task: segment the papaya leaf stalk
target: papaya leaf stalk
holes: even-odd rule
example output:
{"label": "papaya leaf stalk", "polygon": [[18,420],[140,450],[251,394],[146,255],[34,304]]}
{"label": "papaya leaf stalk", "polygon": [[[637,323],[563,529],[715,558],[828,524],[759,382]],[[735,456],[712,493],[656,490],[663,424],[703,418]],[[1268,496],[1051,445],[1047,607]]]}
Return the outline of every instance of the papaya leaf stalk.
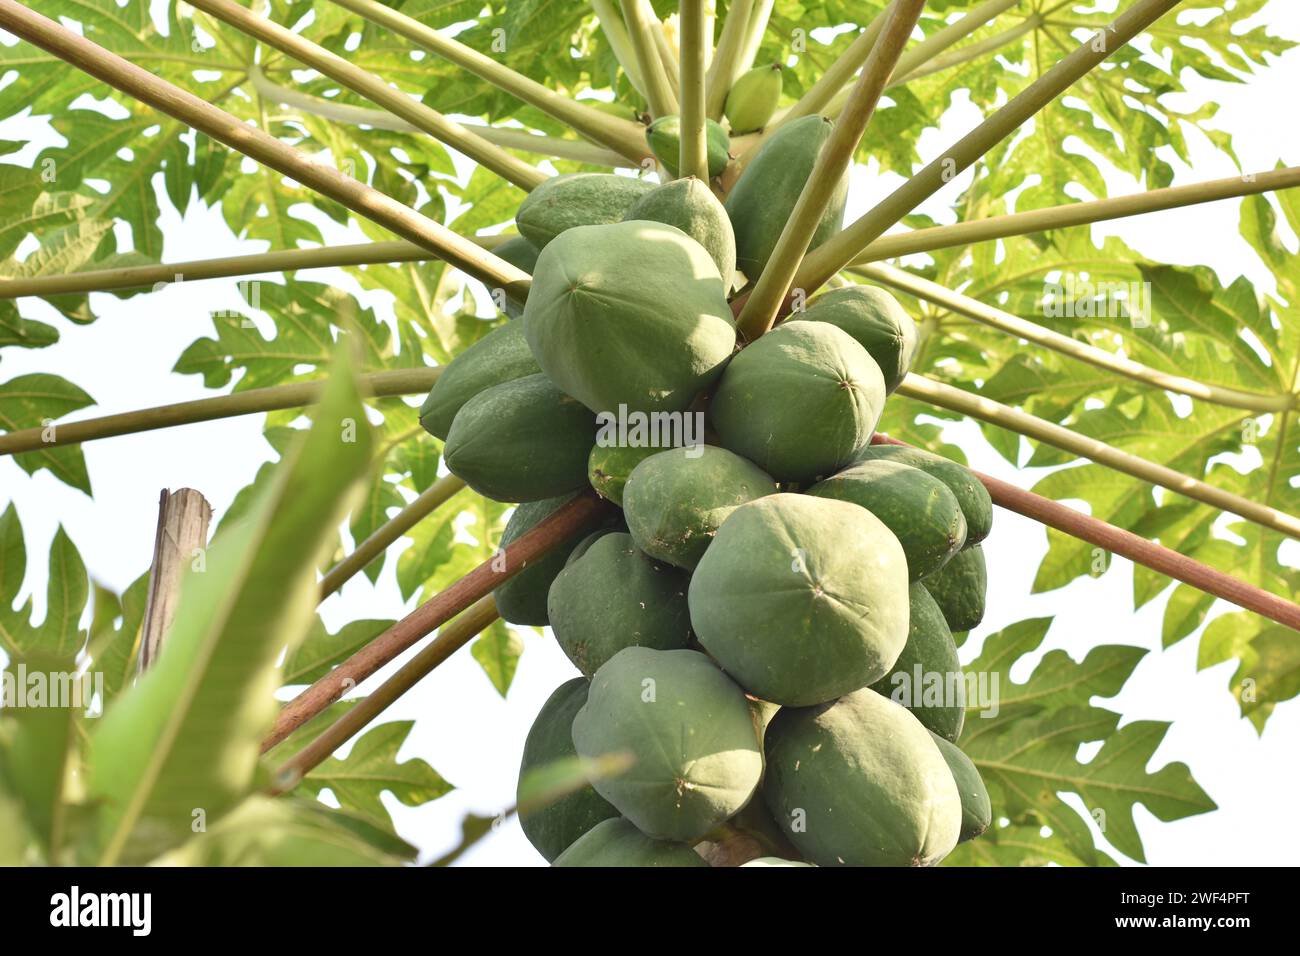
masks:
{"label": "papaya leaf stalk", "polygon": [[885,23],[896,5],[895,1],[876,15],[854,40],[788,110],[778,113],[768,124],[767,131],[770,132],[795,119],[820,112],[840,90],[844,89],[867,60]]}
{"label": "papaya leaf stalk", "polygon": [[775,0],[755,0],[747,20],[744,41],[736,60],[732,81],[752,67],[759,51],[773,12]]}
{"label": "papaya leaf stalk", "polygon": [[591,0],[591,4],[602,30],[617,60],[633,87],[644,97],[646,96],[646,84],[628,33],[614,0]]}
{"label": "papaya leaf stalk", "polygon": [[751,341],[762,335],[772,326],[793,279],[839,183],[847,171],[884,88],[924,7],[924,0],[897,0],[853,90],[848,105],[819,154],[812,171],[766,265],[738,318],[737,327],[741,336]]}
{"label": "papaya leaf stalk", "polygon": [[856,267],[857,273],[982,323],[1075,359],[1112,372],[1143,384],[1221,405],[1262,413],[1283,411],[1297,407],[1296,396],[1284,394],[1271,395],[1226,388],[1163,372],[1122,356],[1059,333],[900,269],[880,264]]}
{"label": "papaya leaf stalk", "polygon": [[681,176],[698,178],[702,183],[709,180],[705,125],[706,118],[704,76],[705,49],[707,42],[704,32],[704,0],[682,0],[680,11],[680,74],[679,93],[681,104],[681,125],[679,168]]}
{"label": "papaya leaf stalk", "polygon": [[531,190],[549,177],[544,173],[406,94],[397,90],[378,77],[303,37],[231,0],[194,0],[193,6],[319,71],[404,119],[420,130],[469,157],[525,191]]}
{"label": "papaya leaf stalk", "polygon": [[[331,0],[337,4],[447,60],[568,125],[583,138],[611,149],[638,167],[648,153],[640,124],[610,115],[562,95],[406,15],[374,0]],[[640,84],[632,76],[634,87]]]}
{"label": "papaya leaf stalk", "polygon": [[1019,94],[852,224],[812,253],[805,259],[794,284],[810,291],[818,288],[888,229],[948,183],[1045,106],[1176,5],[1179,0],[1136,0],[1108,27],[1100,29]]}
{"label": "papaya leaf stalk", "polygon": [[645,93],[648,105],[653,118],[678,113],[678,105],[651,32],[654,27],[649,22],[645,9],[640,0],[622,0],[621,6],[629,37],[640,72],[646,83]]}
{"label": "papaya leaf stalk", "polygon": [[373,188],[306,156],[265,132],[119,56],[13,0],[0,0],[0,26],[128,95],[200,131],[235,150],[298,181],[372,221],[425,248],[480,281],[509,291],[514,298],[525,299],[531,280],[528,274],[459,236],[446,227]]}
{"label": "papaya leaf stalk", "polygon": [[716,122],[722,118],[728,92],[737,74],[737,61],[742,49],[747,24],[754,0],[733,0],[728,9],[716,49],[706,75],[706,116]]}
{"label": "papaya leaf stalk", "polygon": [[999,426],[1211,506],[1300,540],[1300,518],[1285,513],[1183,474],[1171,468],[1152,462],[1033,415],[926,377],[909,374],[898,388],[897,393]]}

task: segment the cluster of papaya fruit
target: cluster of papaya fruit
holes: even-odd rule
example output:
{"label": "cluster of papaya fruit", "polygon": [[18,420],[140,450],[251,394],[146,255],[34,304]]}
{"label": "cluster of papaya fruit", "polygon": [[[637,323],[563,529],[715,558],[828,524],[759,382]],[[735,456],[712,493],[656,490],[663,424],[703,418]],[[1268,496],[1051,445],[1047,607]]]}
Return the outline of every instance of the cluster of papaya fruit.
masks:
{"label": "cluster of papaya fruit", "polygon": [[[516,212],[519,235],[495,251],[533,276],[526,302],[505,304],[511,318],[451,361],[421,409],[421,423],[444,443],[447,468],[485,496],[517,504],[502,539],[507,545],[590,486],[617,506],[603,525],[579,531],[495,589],[499,613],[510,623],[549,627],[580,675],[551,694],[528,735],[520,775],[558,760],[623,755],[629,765],[548,806],[521,811],[523,832],[554,865],[707,865],[703,853],[738,836],[754,841],[767,865],[930,865],[989,825],[989,798],[974,764],[956,746],[966,711],[955,634],[980,623],[987,579],[980,543],[991,528],[991,501],[983,485],[965,467],[917,448],[871,442],[886,399],[907,373],[917,347],[917,329],[899,303],[881,289],[846,285],[827,292],[739,351],[730,301],[764,266],[832,127],[814,115],[783,125],[762,146],[722,203],[707,184],[687,177],[661,185],[621,175],[581,174],[557,177],[534,190]],[[820,245],[843,224],[844,183],[813,240]],[[679,430],[618,428],[633,420],[679,424]]]}

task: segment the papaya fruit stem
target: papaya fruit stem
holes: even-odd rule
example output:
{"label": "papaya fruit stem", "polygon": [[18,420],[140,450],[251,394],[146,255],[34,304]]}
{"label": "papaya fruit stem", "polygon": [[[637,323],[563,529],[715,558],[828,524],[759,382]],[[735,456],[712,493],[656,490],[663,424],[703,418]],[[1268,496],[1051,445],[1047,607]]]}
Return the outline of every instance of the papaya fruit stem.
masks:
{"label": "papaya fruit stem", "polygon": [[231,0],[195,0],[193,6],[236,28],[241,32],[286,54],[315,69],[407,121],[418,129],[464,154],[525,191],[530,190],[548,178],[547,174],[491,143],[408,95],[394,88],[377,76],[336,54]]}
{"label": "papaya fruit stem", "polygon": [[794,284],[811,292],[855,258],[869,244],[976,161],[1072,85],[1139,34],[1146,27],[1178,4],[1178,0],[1136,0],[1109,26],[1101,28],[1001,108],[847,228],[813,251],[802,264]]}
{"label": "papaya fruit stem", "polygon": [[752,342],[771,328],[814,235],[826,213],[838,185],[846,173],[881,95],[924,8],[924,0],[896,0],[878,41],[873,47],[843,114],[826,141],[773,250],[738,318],[737,329],[743,337]]}

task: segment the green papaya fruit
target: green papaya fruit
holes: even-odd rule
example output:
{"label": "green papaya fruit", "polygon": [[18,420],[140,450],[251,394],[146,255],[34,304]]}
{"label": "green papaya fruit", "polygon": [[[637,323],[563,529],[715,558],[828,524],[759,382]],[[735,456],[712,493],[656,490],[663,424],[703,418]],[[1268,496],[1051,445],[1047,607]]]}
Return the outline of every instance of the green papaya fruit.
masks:
{"label": "green papaya fruit", "polygon": [[751,69],[736,79],[727,95],[724,112],[733,134],[737,135],[758,130],[766,125],[778,107],[782,91],[782,64],[772,64]]}
{"label": "green papaya fruit", "polygon": [[605,527],[592,532],[580,541],[568,555],[564,563],[566,568],[579,559],[597,541],[604,536],[615,533],[626,533],[626,529],[618,527]]}
{"label": "green papaya fruit", "polygon": [[626,772],[593,781],[597,791],[647,836],[693,843],[737,812],[750,800],[762,776],[762,752],[745,694],[707,656],[691,650],[657,650],[631,646],[617,653],[594,674],[586,705],[578,712],[573,725],[573,739],[578,754],[588,760],[615,753],[629,754],[633,762]]}
{"label": "green papaya fruit", "polygon": [[734,324],[721,277],[707,251],[679,229],[660,223],[633,221],[609,225],[577,227],[564,233],[542,251],[524,314],[525,335],[540,367],[559,388],[598,413],[681,411],[717,379],[735,344]]}
{"label": "green papaya fruit", "polygon": [[601,822],[583,835],[552,863],[558,867],[708,867],[707,863],[687,844],[657,840],[647,836],[625,819],[616,818]]}
{"label": "green papaya fruit", "polygon": [[556,640],[570,661],[588,678],[620,650],[635,646],[666,650],[686,648],[691,638],[686,592],[688,577],[680,570],[653,560],[636,548],[630,535],[616,532],[602,535],[582,548],[581,555],[569,561],[552,583],[548,598],[548,618]]}
{"label": "green papaya fruit", "polygon": [[897,540],[885,525],[863,508],[830,499],[781,492],[740,506],[724,521],[691,578],[688,595],[692,626],[701,644],[746,691],[768,702],[798,707],[821,703],[874,683],[891,670],[908,640],[907,561]]}
{"label": "green papaya fruit", "polygon": [[959,790],[933,737],[908,710],[865,688],[819,707],[780,710],[771,723],[766,741],[767,769],[763,788],[765,800],[787,836],[807,860],[820,866],[927,866],[937,863],[955,847],[961,830],[962,812]]}
{"label": "green papaya fruit", "polygon": [[740,865],[742,868],[747,867],[761,868],[762,867],[808,867],[813,865],[800,861],[787,860],[777,857],[759,857]]}
{"label": "green papaya fruit", "polygon": [[897,537],[906,555],[911,579],[916,580],[938,570],[964,546],[966,531],[965,520],[958,501],[946,485],[929,474],[898,462],[883,460],[868,460],[855,463],[810,488],[808,494],[848,501],[865,508],[882,521]]}
{"label": "green papaya fruit", "polygon": [[449,470],[477,492],[500,502],[534,501],[574,491],[587,485],[586,463],[595,438],[595,418],[588,409],[559,390],[544,374],[535,374],[496,385],[469,399],[455,415],[444,448],[444,460]]}
{"label": "green papaya fruit", "polygon": [[[539,250],[526,239],[521,236],[514,236],[491,249],[492,254],[510,263],[531,276],[534,270]],[[513,319],[519,318],[523,312],[524,300],[506,296],[502,307],[507,316]]]}
{"label": "green papaya fruit", "polygon": [[625,216],[625,220],[655,221],[678,228],[704,247],[717,266],[726,289],[730,290],[734,276],[736,260],[735,239],[725,209],[706,184],[693,177],[675,180],[652,190],[633,203]]}
{"label": "green papaya fruit", "polygon": [[[655,156],[675,180],[679,175],[679,166],[681,142],[681,121],[679,115],[666,115],[652,122],[647,129],[646,135],[647,143]],[[730,140],[726,130],[714,120],[705,120],[706,157],[709,179],[719,176],[729,161]]]}
{"label": "green papaya fruit", "polygon": [[979,625],[984,618],[987,587],[987,567],[982,546],[976,545],[960,552],[942,568],[922,581],[935,599],[952,632],[966,632]]}
{"label": "green papaya fruit", "polygon": [[488,388],[523,377],[539,374],[540,370],[524,336],[522,323],[512,320],[492,330],[452,359],[435,383],[419,412],[420,424],[431,434],[445,442],[455,415],[466,402]]}
{"label": "green papaya fruit", "polygon": [[[823,145],[833,130],[833,121],[813,114],[785,124],[771,134],[742,172],[727,197],[725,204],[735,234],[737,250],[737,267],[753,283],[761,274],[808,179]],[[847,173],[837,185],[825,215],[814,233],[808,249],[818,247],[842,228],[848,182]]]}
{"label": "green papaya fruit", "polygon": [[919,343],[915,323],[893,296],[884,290],[869,286],[854,285],[840,288],[823,294],[814,299],[803,312],[792,315],[790,321],[816,321],[827,322],[840,328],[861,344],[874,359],[884,375],[886,394],[891,394],[910,370]]}
{"label": "green papaya fruit", "polygon": [[603,445],[598,442],[591,451],[588,463],[588,477],[592,486],[601,496],[622,507],[625,485],[633,469],[647,458],[664,450],[657,447],[637,446]]}
{"label": "green papaya fruit", "polygon": [[[539,627],[548,625],[547,599],[550,586],[572,552],[583,544],[592,531],[586,526],[577,530],[494,589],[493,595],[502,619],[513,624]],[[499,540],[502,550],[577,496],[570,494],[538,501],[521,503],[512,513]]]}
{"label": "green papaya fruit", "polygon": [[780,482],[803,482],[838,471],[870,440],[883,410],[885,395],[883,376],[872,358],[856,341],[837,327],[824,323],[796,322],[776,328],[739,352],[725,368],[710,406],[710,417],[723,446],[756,463]]}
{"label": "green papaya fruit", "polygon": [[516,224],[520,234],[539,250],[543,250],[557,236],[575,227],[619,222],[633,202],[655,186],[652,182],[628,176],[596,173],[577,173],[558,176],[547,180],[533,190],[520,206],[516,214]]}
{"label": "green papaya fruit", "polygon": [[968,756],[955,744],[932,732],[932,738],[952,773],[960,795],[962,818],[959,842],[964,842],[979,836],[989,827],[992,821],[991,801],[985,784],[978,770]]}
{"label": "green papaya fruit", "polygon": [[992,529],[992,502],[988,491],[979,479],[965,466],[923,449],[900,445],[880,444],[863,447],[855,456],[856,460],[887,460],[900,462],[925,472],[945,483],[956,497],[965,518],[967,530],[965,548],[981,542]]}
{"label": "green papaya fruit", "polygon": [[654,557],[686,569],[694,569],[724,520],[737,506],[777,491],[775,481],[754,464],[720,447],[700,445],[689,448],[662,450],[635,467],[624,489],[623,504],[629,529],[639,548]]}
{"label": "green papaya fruit", "polygon": [[560,685],[544,703],[526,737],[519,775],[520,784],[517,799],[521,827],[528,840],[548,862],[552,862],[569,846],[598,823],[618,816],[618,811],[588,785],[544,806],[531,809],[523,798],[523,787],[527,773],[554,763],[577,758],[572,739],[572,719],[587,700],[588,682],[580,676]]}
{"label": "green papaya fruit", "polygon": [[924,585],[918,582],[912,584],[909,590],[910,603],[909,634],[903,650],[890,672],[872,685],[871,689],[909,709],[929,731],[954,742],[960,735],[964,725],[965,705],[965,688],[956,643],[939,607]]}

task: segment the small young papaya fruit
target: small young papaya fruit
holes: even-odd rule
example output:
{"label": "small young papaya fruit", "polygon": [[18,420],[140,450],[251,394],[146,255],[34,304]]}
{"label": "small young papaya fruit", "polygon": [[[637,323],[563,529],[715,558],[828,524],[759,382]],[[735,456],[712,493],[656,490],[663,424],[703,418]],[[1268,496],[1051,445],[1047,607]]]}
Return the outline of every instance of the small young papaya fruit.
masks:
{"label": "small young papaya fruit", "polygon": [[967,755],[954,743],[932,732],[932,738],[952,773],[959,792],[962,812],[962,819],[959,842],[964,842],[977,837],[987,830],[992,821],[991,801],[985,784],[977,768]]}
{"label": "small young papaya fruit", "polygon": [[539,250],[543,250],[557,236],[574,227],[618,222],[636,199],[654,187],[653,183],[633,177],[598,173],[577,173],[554,177],[543,182],[530,193],[516,212],[516,224],[520,234]]}
{"label": "small young papaya fruit", "polygon": [[923,584],[916,582],[909,589],[910,607],[909,630],[907,642],[890,672],[872,685],[870,689],[908,708],[929,731],[954,741],[959,737],[964,725],[965,691],[957,648],[951,632],[935,600]]}
{"label": "small young papaya fruit", "polygon": [[872,286],[854,285],[833,290],[816,297],[804,311],[791,317],[790,321],[821,321],[836,325],[860,343],[878,364],[885,378],[886,394],[892,394],[911,368],[918,342],[915,323],[893,296],[884,290]]}
{"label": "small young papaya fruit", "polygon": [[[785,124],[771,133],[741,174],[728,195],[725,206],[732,223],[737,245],[737,268],[752,282],[757,280],[768,260],[810,175],[822,148],[833,128],[833,121],[813,114]],[[830,203],[810,242],[809,250],[819,246],[842,228],[848,181],[846,174],[837,184]]]}
{"label": "small young papaya fruit", "polygon": [[598,413],[681,411],[717,379],[735,344],[735,329],[723,281],[708,251],[679,229],[657,222],[631,221],[608,225],[582,226],[568,230],[542,251],[523,317],[525,336],[539,365],[556,386]]}
{"label": "small young papaya fruit", "polygon": [[686,591],[688,576],[680,570],[652,559],[635,547],[631,535],[611,531],[580,547],[581,553],[567,562],[552,584],[548,596],[548,618],[556,640],[570,661],[588,678],[618,651],[635,646],[666,650],[686,648],[691,637]]}
{"label": "small young papaya fruit", "polygon": [[[647,129],[646,138],[650,149],[674,179],[678,177],[681,142],[681,117],[675,114],[663,116],[651,123]],[[730,140],[726,130],[713,120],[705,120],[706,155],[708,174],[711,179],[721,174],[729,159]]]}
{"label": "small young papaya fruit", "polygon": [[436,381],[419,412],[419,420],[423,428],[436,437],[445,441],[455,415],[466,402],[486,389],[505,382],[541,373],[525,338],[522,323],[512,320],[495,328],[453,358]]}
{"label": "small young papaya fruit", "polygon": [[779,481],[803,482],[838,471],[870,440],[883,409],[885,396],[883,376],[871,356],[844,331],[827,323],[793,322],[774,329],[737,354],[724,371],[709,408],[721,445],[753,461]]}
{"label": "small young papaya fruit", "polygon": [[805,858],[819,866],[926,866],[936,864],[956,846],[962,826],[962,805],[956,782],[934,738],[908,710],[866,688],[820,707],[781,709],[773,720],[767,732],[764,797],[776,821]]}
{"label": "small young papaya fruit", "polygon": [[620,817],[601,822],[583,835],[552,863],[555,867],[708,867],[708,863],[687,844],[657,840],[647,836],[625,819]]}
{"label": "small young papaya fruit", "polygon": [[561,684],[544,703],[526,737],[519,774],[518,803],[521,828],[529,841],[548,862],[552,862],[577,839],[601,822],[618,816],[618,812],[589,785],[544,806],[533,808],[523,799],[527,775],[532,771],[560,761],[577,758],[572,739],[572,719],[587,700],[588,682],[580,677]]}
{"label": "small young papaya fruit", "polygon": [[625,219],[660,222],[678,228],[704,247],[717,266],[726,288],[730,290],[734,276],[736,259],[735,239],[725,210],[708,186],[693,177],[687,177],[659,186],[638,199],[628,210]]}
{"label": "small young papaya fruit", "polygon": [[663,450],[645,459],[633,470],[624,489],[623,502],[628,527],[637,546],[651,556],[688,570],[696,567],[723,521],[739,505],[776,492],[776,481],[751,462],[721,447],[701,445],[688,448]]}
{"label": "small young papaya fruit", "polygon": [[891,670],[907,642],[909,616],[907,566],[903,550],[891,532],[867,510],[843,501],[781,492],[738,506],[724,522],[693,573],[688,593],[692,625],[702,646],[750,695],[784,706],[801,707],[821,703],[874,683]]}
{"label": "small young papaya fruit", "polygon": [[598,442],[592,449],[588,463],[588,479],[598,494],[617,505],[622,506],[624,490],[629,476],[640,462],[662,450],[656,447],[603,445]]}
{"label": "small young papaya fruit", "polygon": [[454,417],[444,448],[444,460],[449,470],[477,492],[500,502],[535,501],[577,490],[587,485],[586,466],[590,450],[595,441],[595,418],[587,408],[558,389],[544,374],[535,374],[487,388],[466,402]]}
{"label": "small young papaya fruit", "polygon": [[963,547],[966,535],[965,520],[957,499],[944,483],[920,470],[896,461],[864,460],[853,464],[811,487],[808,494],[848,501],[867,509],[884,523],[897,537],[907,556],[910,578],[917,580],[938,570]]}
{"label": "small young papaya fruit", "polygon": [[727,95],[724,112],[733,134],[737,135],[758,130],[766,125],[778,107],[782,91],[782,64],[775,63],[770,65],[756,67],[749,70],[736,79]]}
{"label": "small young papaya fruit", "polygon": [[939,570],[921,581],[933,595],[952,632],[965,632],[979,625],[984,618],[987,587],[987,568],[982,546],[976,545],[961,551]]}
{"label": "small young papaya fruit", "polygon": [[631,646],[618,652],[594,674],[587,702],[573,720],[573,739],[578,754],[587,760],[618,753],[630,755],[633,764],[624,772],[592,781],[597,791],[648,837],[694,843],[745,806],[757,788],[763,769],[762,752],[745,693],[705,655],[691,650],[658,650]]}

